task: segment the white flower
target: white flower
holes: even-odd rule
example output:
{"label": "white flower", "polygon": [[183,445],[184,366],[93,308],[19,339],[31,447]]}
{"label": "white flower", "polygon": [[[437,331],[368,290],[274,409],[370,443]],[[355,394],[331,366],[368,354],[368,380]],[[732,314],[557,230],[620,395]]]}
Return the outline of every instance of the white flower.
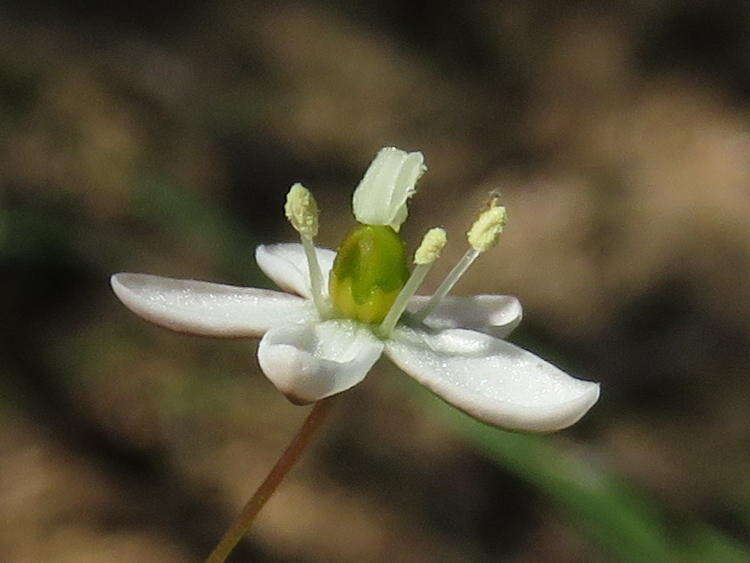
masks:
{"label": "white flower", "polygon": [[[557,430],[575,423],[598,399],[600,385],[571,377],[540,358],[503,340],[521,320],[522,310],[517,298],[506,296],[445,297],[445,290],[439,300],[413,295],[417,284],[407,282],[391,307],[395,328],[379,330],[388,323],[387,317],[380,327],[352,318],[343,318],[328,298],[328,282],[336,254],[330,250],[299,244],[278,244],[256,248],[256,263],[284,292],[128,273],[115,274],[111,281],[115,293],[126,306],[145,319],[178,332],[218,337],[262,337],[257,353],[261,369],[279,390],[297,404],[309,403],[343,391],[361,382],[384,352],[396,365],[449,403],[482,421],[507,429],[543,432]],[[430,256],[439,254],[434,235],[430,240]],[[420,269],[420,282],[430,265],[417,265],[412,276]]]}

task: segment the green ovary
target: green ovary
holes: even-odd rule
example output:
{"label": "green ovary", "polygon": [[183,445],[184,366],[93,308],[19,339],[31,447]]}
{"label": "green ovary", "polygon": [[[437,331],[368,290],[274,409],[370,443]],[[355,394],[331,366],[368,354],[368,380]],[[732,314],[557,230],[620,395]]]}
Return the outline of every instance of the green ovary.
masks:
{"label": "green ovary", "polygon": [[404,243],[391,227],[384,226],[361,225],[352,229],[339,248],[330,276],[329,287],[331,301],[341,316],[370,324],[381,323],[409,276]]}

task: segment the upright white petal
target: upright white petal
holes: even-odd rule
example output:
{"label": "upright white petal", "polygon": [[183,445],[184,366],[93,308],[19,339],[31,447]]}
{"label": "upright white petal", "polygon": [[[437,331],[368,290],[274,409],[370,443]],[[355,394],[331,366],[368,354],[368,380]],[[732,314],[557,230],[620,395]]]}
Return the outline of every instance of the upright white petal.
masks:
{"label": "upright white petal", "polygon": [[346,390],[360,382],[380,356],[384,345],[365,325],[350,320],[333,320],[304,326],[285,326],[274,329],[266,333],[259,345],[258,358],[262,370],[277,388],[296,404],[306,404]]}
{"label": "upright white petal", "polygon": [[353,195],[353,209],[356,219],[361,223],[371,225],[389,225],[397,232],[407,216],[407,200],[414,193],[417,180],[426,170],[421,152],[408,153],[393,147],[387,147],[380,150],[368,169]]}
{"label": "upright white petal", "polygon": [[[256,262],[263,272],[283,290],[293,292],[311,300],[312,295],[308,265],[303,246],[297,243],[281,243],[269,245],[261,245],[256,248],[255,254]],[[322,290],[324,295],[328,295],[328,283],[329,273],[332,268],[336,253],[330,249],[316,248],[316,251],[322,274]]]}
{"label": "upright white petal", "polygon": [[318,319],[314,306],[304,299],[284,293],[259,289],[238,287],[192,280],[173,279],[144,274],[121,273],[111,276],[111,285],[116,295],[130,310],[147,320],[175,331],[206,336],[227,337],[243,337],[260,336],[275,326],[314,322]]}
{"label": "upright white petal", "polygon": [[[499,338],[505,338],[517,327],[522,318],[522,308],[518,299],[514,296],[502,295],[476,295],[474,296],[448,296],[442,299],[439,305],[424,319],[424,324],[435,330],[459,328],[477,331]],[[410,299],[407,311],[414,313],[425,305],[429,300],[429,296],[415,296]]]}
{"label": "upright white petal", "polygon": [[580,419],[599,398],[599,384],[573,378],[540,358],[509,343],[477,332],[453,329],[430,333],[401,326],[396,328],[391,339],[386,345],[386,352],[400,368],[448,402],[476,418],[496,426],[512,430],[547,432],[565,428]]}

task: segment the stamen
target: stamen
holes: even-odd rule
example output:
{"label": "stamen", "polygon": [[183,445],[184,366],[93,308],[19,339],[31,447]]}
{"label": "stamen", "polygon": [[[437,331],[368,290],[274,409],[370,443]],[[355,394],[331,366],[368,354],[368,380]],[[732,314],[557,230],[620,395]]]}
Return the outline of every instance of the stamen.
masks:
{"label": "stamen", "polygon": [[299,183],[295,183],[288,193],[285,208],[285,214],[292,225],[299,234],[307,260],[311,286],[312,298],[318,312],[322,318],[328,317],[330,312],[330,306],[322,291],[323,281],[322,273],[314,246],[313,241],[318,232],[318,222],[319,210],[312,193]]}
{"label": "stamen", "polygon": [[409,299],[414,295],[421,285],[434,262],[439,256],[447,241],[446,232],[440,228],[433,228],[426,233],[414,256],[415,267],[406,283],[399,293],[390,309],[376,331],[384,338],[388,338],[407,306]]}
{"label": "stamen", "polygon": [[437,306],[440,302],[452,289],[460,278],[477,258],[481,252],[471,247],[464,255],[445,278],[427,304],[412,315],[413,319],[418,322],[422,322]]}
{"label": "stamen", "polygon": [[497,197],[493,196],[488,203],[488,208],[481,213],[468,232],[467,237],[471,247],[453,268],[424,307],[415,313],[412,317],[416,322],[422,322],[439,304],[446,295],[450,292],[461,277],[481,253],[487,250],[496,244],[506,222],[507,216],[505,208],[497,204]]}

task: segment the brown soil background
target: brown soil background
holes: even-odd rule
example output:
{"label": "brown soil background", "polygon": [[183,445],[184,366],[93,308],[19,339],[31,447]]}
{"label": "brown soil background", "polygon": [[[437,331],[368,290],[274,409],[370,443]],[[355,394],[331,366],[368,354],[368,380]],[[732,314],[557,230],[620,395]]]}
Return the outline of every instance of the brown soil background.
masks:
{"label": "brown soil background", "polygon": [[[578,426],[548,439],[560,449],[616,473],[657,503],[671,524],[694,517],[743,542],[750,528],[750,378],[750,11],[745,3],[595,2],[351,3],[132,3],[111,7],[37,2],[0,8],[0,377],[0,560],[15,562],[198,561],[207,553],[306,414],[274,390],[258,370],[254,342],[204,340],[166,333],[130,315],[107,288],[111,272],[136,271],[246,285],[269,285],[251,259],[256,243],[295,239],[281,212],[286,190],[296,180],[314,190],[323,209],[321,244],[334,248],[351,223],[350,194],[375,152],[385,144],[424,152],[429,169],[413,202],[405,236],[411,245],[430,226],[442,225],[458,240],[490,189],[500,189],[511,219],[506,234],[492,256],[479,261],[457,288],[458,293],[511,293],[522,299],[526,318],[513,340],[603,386],[600,402]],[[236,561],[609,561],[610,556],[527,482],[486,460],[409,393],[396,369],[384,363],[365,382],[344,396],[327,432],[264,512]],[[464,249],[454,243],[427,283],[432,289]]]}

